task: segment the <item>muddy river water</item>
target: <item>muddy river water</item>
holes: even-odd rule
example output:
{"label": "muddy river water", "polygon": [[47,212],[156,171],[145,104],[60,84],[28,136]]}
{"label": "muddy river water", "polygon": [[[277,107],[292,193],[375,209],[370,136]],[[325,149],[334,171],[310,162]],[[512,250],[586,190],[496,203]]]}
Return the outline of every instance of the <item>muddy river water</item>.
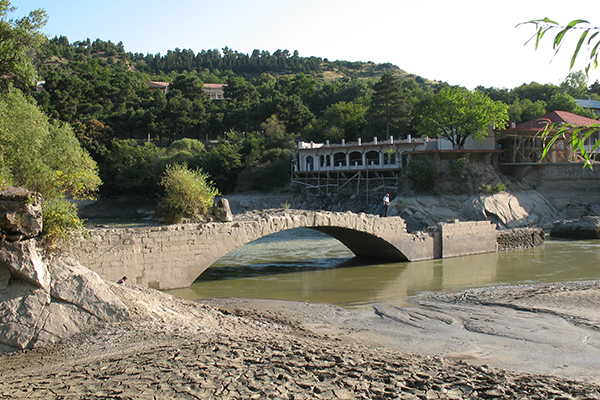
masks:
{"label": "muddy river water", "polygon": [[319,232],[308,229],[296,229],[269,236],[243,246],[228,254],[203,273],[190,288],[168,291],[177,296],[193,299],[220,297],[264,298],[337,304],[345,308],[358,308],[375,303],[409,304],[411,296],[426,292],[450,292],[468,288],[490,286],[589,280],[600,280],[600,240],[578,241],[547,240],[545,246],[535,249],[519,250],[420,262],[387,263],[375,260],[356,259],[346,247],[336,240]]}

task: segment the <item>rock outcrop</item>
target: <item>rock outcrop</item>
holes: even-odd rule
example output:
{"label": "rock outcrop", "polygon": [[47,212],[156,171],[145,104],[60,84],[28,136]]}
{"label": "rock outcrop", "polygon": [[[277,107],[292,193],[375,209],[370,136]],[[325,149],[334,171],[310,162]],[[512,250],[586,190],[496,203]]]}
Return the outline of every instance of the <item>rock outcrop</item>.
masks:
{"label": "rock outcrop", "polygon": [[40,195],[22,188],[11,188],[0,191],[0,231],[4,240],[13,242],[21,240],[25,238],[32,238],[38,235],[42,229],[42,220],[41,197]]}
{"label": "rock outcrop", "polygon": [[0,195],[0,203],[3,219],[0,231],[5,238],[11,237],[13,241],[4,240],[0,241],[0,322],[0,352],[13,351],[28,348],[34,348],[54,343],[71,335],[87,330],[100,322],[115,322],[129,319],[129,312],[123,303],[97,274],[82,266],[74,258],[66,256],[57,256],[51,259],[45,258],[34,237],[41,231],[42,224],[40,204],[30,199],[39,200],[39,195],[18,188],[11,196]]}
{"label": "rock outcrop", "polygon": [[463,221],[477,221],[488,220],[499,225],[499,229],[510,229],[526,227],[533,227],[550,228],[555,220],[559,219],[560,212],[545,198],[534,190],[514,193],[501,192],[497,194],[487,195],[481,194],[475,195],[423,196],[397,197],[392,202],[391,215],[399,215],[405,219],[408,229],[412,231],[419,230],[434,225],[438,222],[457,219]]}
{"label": "rock outcrop", "polygon": [[582,239],[600,239],[600,217],[596,216],[586,216],[578,219],[564,220],[556,221],[551,231],[551,236],[563,238]]}

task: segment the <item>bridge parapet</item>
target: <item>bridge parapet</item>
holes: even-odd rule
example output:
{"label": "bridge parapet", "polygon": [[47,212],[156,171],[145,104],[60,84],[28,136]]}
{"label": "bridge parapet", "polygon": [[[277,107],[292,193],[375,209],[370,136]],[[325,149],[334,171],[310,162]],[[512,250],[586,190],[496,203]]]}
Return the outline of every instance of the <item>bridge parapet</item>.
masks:
{"label": "bridge parapet", "polygon": [[[398,261],[416,261],[451,256],[483,252],[496,251],[495,239],[492,247],[487,239],[482,247],[463,249],[452,242],[451,234],[462,237],[495,230],[495,226],[486,221],[479,225],[469,225],[462,231],[456,227],[439,226],[424,232],[408,233],[404,219],[397,217],[382,218],[370,214],[340,213],[320,211],[288,210],[266,210],[237,215],[233,222],[223,223],[188,224],[118,229],[93,229],[89,231],[89,239],[80,241],[74,248],[74,253],[81,263],[99,274],[103,279],[116,281],[124,275],[137,284],[162,289],[188,287],[200,274],[221,257],[236,248],[262,237],[286,230],[298,228],[311,228],[325,233],[341,241],[357,256]],[[444,253],[442,244],[444,240],[452,245]]]}

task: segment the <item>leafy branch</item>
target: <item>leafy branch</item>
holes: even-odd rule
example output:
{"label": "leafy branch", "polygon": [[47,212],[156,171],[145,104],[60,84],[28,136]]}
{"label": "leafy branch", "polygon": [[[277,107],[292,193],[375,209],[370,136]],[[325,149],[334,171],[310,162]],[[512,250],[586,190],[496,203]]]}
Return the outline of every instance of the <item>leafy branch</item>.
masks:
{"label": "leafy branch", "polygon": [[549,122],[544,129],[540,131],[540,137],[544,140],[550,136],[550,141],[545,146],[542,155],[542,159],[546,156],[556,141],[562,139],[566,140],[566,144],[572,146],[574,152],[579,151],[585,161],[585,165],[592,169],[592,164],[590,154],[593,154],[600,146],[600,141],[596,141],[590,149],[586,150],[585,145],[586,141],[595,133],[600,132],[600,123],[580,126],[561,122],[550,124]]}
{"label": "leafy branch", "polygon": [[577,30],[582,31],[570,61],[570,70],[572,69],[583,45],[586,44],[589,50],[587,54],[587,64],[585,71],[587,76],[591,66],[597,69],[600,43],[600,27],[595,27],[585,20],[580,19],[574,20],[565,26],[547,18],[542,19],[538,19],[520,23],[517,26],[529,24],[535,25],[536,31],[534,35],[526,42],[526,44],[535,38],[535,49],[537,50],[540,42],[547,32],[558,29],[559,31],[555,36],[553,42],[553,47],[556,55],[566,40],[567,34]]}

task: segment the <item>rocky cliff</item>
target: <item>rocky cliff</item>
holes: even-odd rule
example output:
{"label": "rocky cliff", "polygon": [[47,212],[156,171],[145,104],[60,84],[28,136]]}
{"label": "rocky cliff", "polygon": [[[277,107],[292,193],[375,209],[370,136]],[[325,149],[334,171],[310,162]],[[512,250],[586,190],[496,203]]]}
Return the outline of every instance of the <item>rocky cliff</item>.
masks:
{"label": "rocky cliff", "polygon": [[45,257],[43,251],[38,245],[36,239],[42,229],[41,196],[22,189],[13,189],[0,191],[0,309],[0,352],[39,347],[57,342],[60,338],[86,330],[99,323],[121,321],[129,319],[129,312],[123,303],[97,274],[82,266],[74,258],[66,256]]}

